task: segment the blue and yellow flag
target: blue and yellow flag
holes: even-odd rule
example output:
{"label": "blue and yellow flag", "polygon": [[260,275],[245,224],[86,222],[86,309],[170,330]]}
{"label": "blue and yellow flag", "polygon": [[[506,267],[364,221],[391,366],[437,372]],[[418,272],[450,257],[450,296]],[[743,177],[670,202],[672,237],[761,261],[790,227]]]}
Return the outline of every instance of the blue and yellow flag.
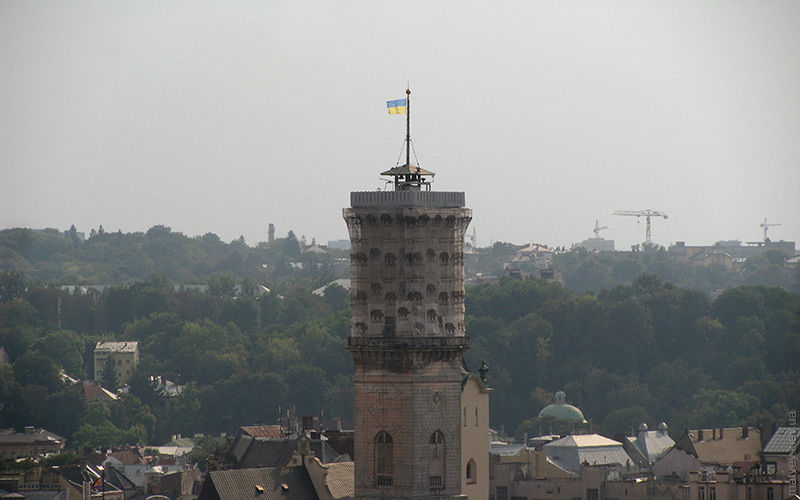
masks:
{"label": "blue and yellow flag", "polygon": [[387,101],[388,113],[391,114],[406,114],[407,110],[407,99],[400,99]]}

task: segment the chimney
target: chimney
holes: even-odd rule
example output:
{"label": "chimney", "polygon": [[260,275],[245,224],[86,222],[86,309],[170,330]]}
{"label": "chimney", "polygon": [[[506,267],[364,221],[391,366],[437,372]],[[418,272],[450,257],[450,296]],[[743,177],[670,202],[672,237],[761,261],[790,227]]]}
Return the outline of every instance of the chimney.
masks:
{"label": "chimney", "polygon": [[722,440],[723,438],[723,434],[724,428],[720,428],[719,431],[719,439]]}
{"label": "chimney", "polygon": [[703,429],[698,429],[697,434],[697,440],[698,442],[703,441]]}
{"label": "chimney", "polygon": [[716,428],[712,428],[711,431],[712,429],[712,440],[715,440],[716,438]]}
{"label": "chimney", "polygon": [[748,426],[744,426],[743,425],[741,434],[742,438],[746,438],[745,439],[749,437],[749,430]]}
{"label": "chimney", "polygon": [[34,434],[35,432],[35,427],[33,426],[25,426],[24,429],[24,433],[27,434]]}

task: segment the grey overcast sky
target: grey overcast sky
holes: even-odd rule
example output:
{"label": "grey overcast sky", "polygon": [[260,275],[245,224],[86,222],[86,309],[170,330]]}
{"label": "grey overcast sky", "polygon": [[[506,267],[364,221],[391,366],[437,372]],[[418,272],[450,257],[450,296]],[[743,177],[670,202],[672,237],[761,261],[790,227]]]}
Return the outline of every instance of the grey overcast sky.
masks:
{"label": "grey overcast sky", "polygon": [[610,227],[602,234],[624,248],[644,239],[644,221],[610,215],[615,209],[661,209],[670,217],[652,222],[656,243],[709,244],[721,239],[760,240],[762,218],[783,224],[770,230],[771,239],[800,240],[800,1],[712,1],[303,2],[251,2],[2,2],[0,17],[0,227],[44,227],[138,231],[160,223],[191,236],[213,231],[226,241],[244,235],[249,244],[265,240],[267,224],[321,241],[347,238],[340,210],[349,204],[349,191],[382,188],[378,173],[396,163],[404,134],[404,117],[387,114],[384,100],[402,98],[408,80],[412,89],[412,137],[421,166],[437,173],[435,189],[465,191],[481,247],[498,240],[569,245],[590,236],[595,219]]}

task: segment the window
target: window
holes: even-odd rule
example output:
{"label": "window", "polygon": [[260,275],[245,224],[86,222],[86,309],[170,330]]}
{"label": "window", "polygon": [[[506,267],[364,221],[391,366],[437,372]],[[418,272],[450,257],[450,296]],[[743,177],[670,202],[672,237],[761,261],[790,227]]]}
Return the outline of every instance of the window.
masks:
{"label": "window", "polygon": [[699,488],[698,486],[698,500],[705,500],[705,488],[704,486],[700,486]]}
{"label": "window", "polygon": [[396,331],[396,318],[393,316],[385,316],[384,335],[391,336],[395,335]]}
{"label": "window", "polygon": [[473,484],[477,483],[477,476],[476,463],[474,459],[470,459],[467,464],[466,469],[466,478],[467,484]]}
{"label": "window", "polygon": [[506,487],[501,487],[499,485],[496,489],[496,500],[508,500],[508,488]]}
{"label": "window", "polygon": [[377,486],[391,486],[393,483],[393,441],[391,436],[385,431],[381,431],[376,436],[374,440],[374,449],[375,471],[376,482]]}
{"label": "window", "polygon": [[716,500],[716,492],[715,487],[709,487],[709,491],[708,500]]}
{"label": "window", "polygon": [[586,492],[586,500],[598,500],[598,489],[587,489]]}
{"label": "window", "polygon": [[768,487],[767,490],[767,500],[774,500],[774,492],[772,487]]}
{"label": "window", "polygon": [[444,481],[443,479],[445,467],[445,439],[444,434],[440,431],[435,431],[431,436],[429,440],[429,480],[431,489],[439,489],[444,488]]}
{"label": "window", "polygon": [[117,360],[117,366],[121,366],[122,362],[122,360]]}
{"label": "window", "polygon": [[478,408],[476,405],[475,410],[475,425],[477,428],[478,424]]}
{"label": "window", "polygon": [[466,427],[467,425],[467,409],[465,406],[463,409],[463,426]]}

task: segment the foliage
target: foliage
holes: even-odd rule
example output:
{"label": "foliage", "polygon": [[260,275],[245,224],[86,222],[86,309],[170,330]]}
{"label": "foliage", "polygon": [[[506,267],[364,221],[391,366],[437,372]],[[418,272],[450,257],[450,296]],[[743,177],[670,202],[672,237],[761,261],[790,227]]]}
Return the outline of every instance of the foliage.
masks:
{"label": "foliage", "polygon": [[[207,290],[175,286],[168,275],[88,293],[67,291],[13,272],[0,274],[0,341],[11,363],[0,365],[0,422],[5,426],[38,425],[67,436],[70,446],[159,445],[175,434],[234,432],[239,425],[275,422],[279,406],[295,406],[300,414],[324,414],[352,421],[352,360],[345,347],[350,328],[348,293],[332,286],[324,297],[311,293],[322,283],[308,276],[273,283],[268,293],[248,278],[209,270]],[[800,398],[800,300],[797,295],[777,287],[751,286],[728,289],[713,301],[702,291],[677,287],[658,275],[642,273],[629,284],[610,286],[596,293],[577,293],[560,285],[533,279],[505,279],[499,285],[468,288],[466,325],[471,344],[465,362],[475,369],[484,359],[490,367],[492,425],[529,433],[564,430],[562,423],[538,419],[537,415],[558,389],[566,391],[570,403],[580,406],[594,431],[624,432],[644,421],[652,427],[665,420],[673,429],[780,422]],[[87,403],[79,388],[61,380],[60,370],[79,379],[93,372],[92,350],[98,340],[113,338],[140,342],[141,362],[130,379],[129,392],[116,401]],[[166,260],[175,241],[204,248],[224,259],[227,246],[210,235],[192,241],[161,226],[137,237],[150,254]],[[37,245],[60,245],[57,233],[47,233],[45,242],[23,231],[12,238],[15,251],[42,259],[48,254]],[[95,250],[94,240],[111,245],[119,233],[98,233],[89,245],[69,241],[63,252]],[[626,280],[647,266],[634,259],[613,265],[613,275]],[[178,395],[167,395],[160,384],[162,378],[184,386]],[[246,263],[249,255],[245,242],[231,244]],[[203,451],[213,464],[220,452],[211,446]],[[513,248],[496,244],[495,252],[513,254]],[[104,383],[111,389],[114,381],[104,377]]]}
{"label": "foliage", "polygon": [[118,383],[119,383],[116,370],[116,366],[113,359],[108,358],[105,363],[102,370],[101,375],[101,380],[102,386],[109,390],[109,391],[116,392],[118,388]]}
{"label": "foliage", "polygon": [[628,431],[643,422],[653,426],[664,420],[677,430],[690,426],[734,426],[785,420],[785,408],[795,405],[800,387],[797,379],[800,350],[800,298],[782,288],[742,287],[726,290],[713,302],[702,292],[677,287],[652,274],[642,274],[630,285],[604,289],[598,294],[575,294],[562,286],[533,279],[506,280],[498,286],[480,286],[467,290],[467,329],[472,347],[465,356],[469,366],[477,366],[483,359],[491,366],[490,382],[495,389],[492,398],[492,424],[532,434],[555,424],[535,418],[541,408],[551,401],[546,396],[565,389],[570,403],[580,407],[595,429],[611,434]]}
{"label": "foliage", "polygon": [[[71,447],[131,444],[161,444],[174,434],[233,432],[241,424],[274,422],[279,404],[292,405],[304,412],[352,412],[352,403],[338,398],[351,398],[352,366],[344,345],[349,329],[349,306],[346,292],[334,289],[327,299],[310,293],[317,284],[308,280],[275,286],[274,297],[258,291],[251,281],[221,279],[206,292],[176,288],[163,275],[148,281],[106,289],[96,295],[72,293],[27,280],[19,288],[26,291],[2,303],[10,313],[0,317],[4,339],[15,340],[11,364],[0,367],[0,422],[17,427],[36,424],[67,436]],[[92,372],[93,348],[98,340],[114,338],[139,341],[141,361],[129,380],[128,393],[119,394],[120,400],[87,403],[77,386],[71,386],[58,375],[62,369],[79,377]],[[111,363],[102,369],[101,383],[112,391],[118,382],[116,366]],[[166,379],[184,386],[179,395],[166,395],[162,383]],[[63,329],[58,327],[58,315],[50,308],[56,297],[60,302]],[[66,319],[94,313],[99,320],[85,323]]]}
{"label": "foliage", "polygon": [[[128,233],[93,230],[85,241],[81,241],[74,226],[64,232],[54,229],[35,230],[24,228],[0,230],[0,254],[4,254],[3,271],[12,271],[0,285],[0,302],[24,294],[19,285],[22,273],[33,279],[43,279],[53,283],[72,285],[98,284],[109,285],[148,280],[155,275],[162,275],[171,280],[181,283],[202,283],[206,281],[215,289],[221,288],[231,298],[234,291],[224,289],[226,276],[238,282],[243,278],[248,278],[254,282],[267,278],[271,281],[310,276],[323,283],[345,275],[347,267],[334,267],[334,257],[344,256],[343,252],[332,250],[327,254],[302,253],[300,243],[291,230],[286,238],[278,238],[272,244],[261,243],[251,247],[241,238],[227,244],[213,233],[191,238],[163,225],[155,225],[145,232]],[[138,316],[144,308],[153,307],[152,296],[137,297],[142,303],[130,303],[131,311]],[[132,319],[129,314],[124,321]]]}

